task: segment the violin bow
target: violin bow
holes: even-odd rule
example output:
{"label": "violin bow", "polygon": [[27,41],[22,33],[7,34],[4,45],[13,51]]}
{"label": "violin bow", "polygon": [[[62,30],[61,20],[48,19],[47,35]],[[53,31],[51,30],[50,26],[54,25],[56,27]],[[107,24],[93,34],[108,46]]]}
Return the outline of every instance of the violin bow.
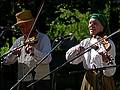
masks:
{"label": "violin bow", "polygon": [[[30,35],[34,28],[38,18],[41,12],[44,5],[44,0],[43,1],[41,8],[40,8],[38,13],[32,26],[30,31],[26,40],[29,39]],[[30,72],[29,71],[26,75],[15,84],[9,89],[12,90],[25,78]],[[31,68],[31,70],[32,70],[32,69]]]}
{"label": "violin bow", "polygon": [[42,4],[40,8],[36,17],[34,21],[30,31],[28,35],[26,40],[28,40],[32,32],[35,28],[36,23],[41,12],[43,8],[44,4],[44,0],[43,0]]}

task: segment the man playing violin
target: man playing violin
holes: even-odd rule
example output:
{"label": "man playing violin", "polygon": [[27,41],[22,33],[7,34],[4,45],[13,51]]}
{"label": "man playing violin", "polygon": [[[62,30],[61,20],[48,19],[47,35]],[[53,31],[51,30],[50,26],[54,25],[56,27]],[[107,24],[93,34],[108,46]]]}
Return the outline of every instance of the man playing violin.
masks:
{"label": "man playing violin", "polygon": [[[77,45],[69,49],[66,53],[66,60],[71,60],[70,64],[78,64],[82,62],[83,62],[83,65],[86,70],[86,72],[83,79],[81,87],[81,90],[115,90],[114,80],[113,80],[112,76],[115,74],[116,68],[112,68],[102,69],[102,70],[98,68],[113,66],[116,65],[115,60],[116,53],[115,48],[115,46],[112,40],[111,39],[107,39],[106,36],[109,31],[109,29],[106,17],[102,14],[99,14],[95,13],[97,14],[92,14],[89,20],[88,29],[89,27],[89,32],[91,37],[83,40]],[[73,58],[77,55],[81,53],[82,53],[88,49],[89,48],[91,49],[76,59],[74,60],[71,59]],[[98,70],[95,70],[96,69]]]}
{"label": "man playing violin", "polygon": [[[24,36],[22,36],[16,40],[12,47],[11,47],[9,51],[14,51],[10,53],[5,57],[5,59],[4,64],[8,64],[6,65],[12,64],[17,61],[18,63],[18,80],[19,80],[33,67],[40,61],[42,60],[44,56],[50,52],[51,48],[51,44],[49,39],[48,36],[40,32],[36,29],[32,31],[31,30],[33,24],[35,19],[34,19],[30,10],[22,10],[22,11],[16,14],[17,23],[15,25],[19,27],[23,35]],[[34,81],[41,79],[44,75],[48,74],[50,70],[49,69],[49,64],[52,58],[50,54],[43,62],[38,65],[38,67],[27,76],[23,80],[18,86],[18,89],[21,90],[49,90],[50,88],[50,76],[48,76],[41,80],[37,83],[28,88],[27,85],[28,85]],[[20,48],[18,47],[23,46]]]}

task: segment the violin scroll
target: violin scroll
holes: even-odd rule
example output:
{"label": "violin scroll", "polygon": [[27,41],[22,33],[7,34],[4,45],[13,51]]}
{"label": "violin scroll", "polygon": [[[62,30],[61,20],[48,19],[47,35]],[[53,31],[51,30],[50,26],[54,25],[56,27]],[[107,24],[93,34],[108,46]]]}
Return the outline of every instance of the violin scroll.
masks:
{"label": "violin scroll", "polygon": [[98,35],[98,40],[101,40],[98,42],[101,42],[106,50],[109,51],[111,47],[108,37],[105,35],[100,35],[99,37]]}
{"label": "violin scroll", "polygon": [[38,41],[36,37],[34,36],[30,38],[25,41],[25,44],[29,44],[32,45],[38,43]]}

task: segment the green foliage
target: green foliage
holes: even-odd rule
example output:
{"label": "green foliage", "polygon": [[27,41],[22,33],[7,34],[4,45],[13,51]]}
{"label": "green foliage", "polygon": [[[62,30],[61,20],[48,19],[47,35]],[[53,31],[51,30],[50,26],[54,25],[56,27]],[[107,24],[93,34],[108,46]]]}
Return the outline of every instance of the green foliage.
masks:
{"label": "green foliage", "polygon": [[[103,11],[103,12],[107,18],[108,21],[109,21],[110,13],[110,3],[106,4],[105,3],[105,7]],[[108,23],[109,23],[109,22],[108,22]]]}
{"label": "green foliage", "polygon": [[2,55],[9,50],[9,44],[7,43],[5,43],[4,47],[0,48],[0,57]]}
{"label": "green foliage", "polygon": [[[84,38],[88,37],[89,34],[88,29],[88,22],[89,12],[86,13],[85,12],[87,11],[93,12],[94,11],[101,11],[106,14],[108,21],[109,21],[110,16],[110,12],[117,12],[117,13],[119,17],[118,19],[114,18],[117,17],[115,13],[115,16],[111,18],[115,19],[110,21],[116,24],[112,25],[114,26],[117,24],[119,26],[115,28],[119,28],[120,26],[120,17],[119,13],[120,9],[120,5],[116,4],[112,5],[112,9],[111,6],[112,0],[74,0],[48,0],[47,5],[46,2],[44,7],[45,9],[48,5],[49,11],[48,9],[47,14],[51,14],[53,10],[54,11],[52,19],[54,20],[51,21],[50,19],[52,18],[47,18],[46,23],[47,24],[50,26],[50,29],[47,34],[48,34],[51,40],[54,40],[56,37],[68,35],[69,33],[73,33],[75,37],[76,37],[78,41],[82,40]],[[0,0],[0,9],[2,13],[0,15],[0,26],[12,26],[15,22],[15,13],[23,9],[30,9],[34,12],[35,16],[38,9],[37,9],[41,2],[43,1],[39,0]],[[10,42],[9,38],[4,37],[7,39],[1,41],[3,45],[2,46],[0,49],[0,53],[1,57],[5,52],[7,52],[10,46],[9,42]],[[21,34],[22,33],[18,30],[9,36],[14,38],[13,39],[11,42],[14,42],[16,38],[18,38]],[[118,51],[119,51],[120,42],[119,41],[119,37],[116,37],[117,42],[116,46]],[[116,83],[116,90],[120,90],[120,82],[119,79]],[[58,4],[63,3],[63,2],[65,3],[60,5]],[[82,13],[80,12],[84,12],[85,13]],[[44,15],[45,17],[47,16],[45,15]],[[118,21],[118,24],[116,22]],[[5,43],[5,44],[3,43],[4,41]],[[105,7],[104,5],[105,3]],[[56,6],[57,4],[57,8]],[[55,19],[53,19],[54,17]],[[113,14],[114,16],[114,13]]]}
{"label": "green foliage", "polygon": [[[0,56],[1,56],[9,50],[9,46],[10,47],[8,42],[6,42],[4,46],[1,48],[0,49]],[[16,38],[14,36],[12,39],[13,44],[15,42]]]}
{"label": "green foliage", "polygon": [[88,36],[88,25],[87,27],[88,23],[88,18],[89,14],[88,12],[84,14],[80,13],[79,10],[72,8],[69,6],[62,4],[57,6],[57,11],[53,12],[57,15],[58,15],[55,20],[50,23],[50,30],[48,31],[48,35],[49,35],[51,39],[53,39],[60,36],[64,36],[70,34],[68,33],[73,33],[74,35],[77,39],[78,40],[80,40]]}

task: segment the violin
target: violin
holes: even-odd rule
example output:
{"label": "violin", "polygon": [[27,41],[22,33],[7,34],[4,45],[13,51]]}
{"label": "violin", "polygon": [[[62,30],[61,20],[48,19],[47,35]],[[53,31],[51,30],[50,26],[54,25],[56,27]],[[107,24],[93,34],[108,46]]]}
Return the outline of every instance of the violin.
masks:
{"label": "violin", "polygon": [[102,43],[106,50],[109,51],[111,47],[110,43],[107,37],[108,36],[103,36],[102,39]]}
{"label": "violin", "polygon": [[101,42],[106,50],[107,51],[108,51],[112,48],[111,47],[108,37],[102,33],[103,34],[99,34],[98,39],[99,37],[99,41],[97,42]]}
{"label": "violin", "polygon": [[25,45],[26,44],[32,45],[38,43],[38,41],[36,37],[34,36],[30,38],[25,41]]}
{"label": "violin", "polygon": [[98,42],[102,43],[105,49],[105,51],[99,53],[101,56],[102,54],[103,62],[105,62],[109,64],[113,64],[112,60],[109,53],[106,51],[109,51],[111,49],[111,45],[107,36],[103,34],[102,34],[100,35],[99,36],[99,40],[98,38],[99,41]]}
{"label": "violin", "polygon": [[31,34],[29,37],[29,38],[26,39],[24,44],[27,45],[25,44],[33,45],[39,42],[38,41],[37,34],[39,34],[35,31],[32,33]]}

